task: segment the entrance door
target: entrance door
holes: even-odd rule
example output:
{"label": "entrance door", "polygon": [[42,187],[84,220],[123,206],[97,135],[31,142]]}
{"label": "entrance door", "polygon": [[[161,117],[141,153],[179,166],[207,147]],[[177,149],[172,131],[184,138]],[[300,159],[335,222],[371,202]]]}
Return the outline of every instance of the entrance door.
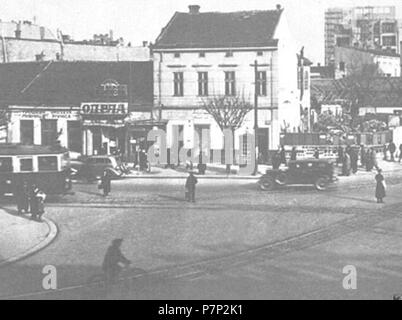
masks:
{"label": "entrance door", "polygon": [[81,122],[79,121],[68,121],[67,124],[67,130],[68,150],[80,153],[82,152],[82,137]]}

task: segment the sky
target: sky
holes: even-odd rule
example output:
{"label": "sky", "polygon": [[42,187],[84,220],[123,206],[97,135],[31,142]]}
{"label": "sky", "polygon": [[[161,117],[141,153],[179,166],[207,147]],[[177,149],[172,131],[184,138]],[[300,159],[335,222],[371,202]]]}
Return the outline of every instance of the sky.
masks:
{"label": "sky", "polygon": [[324,12],[327,7],[344,7],[374,5],[395,5],[397,12],[397,18],[402,20],[402,0],[279,0],[62,0],[0,0],[0,19],[4,21],[17,20],[32,20],[35,16],[37,24],[48,27],[55,33],[58,28],[65,34],[71,34],[75,40],[90,39],[96,33],[107,33],[113,29],[115,38],[122,37],[133,45],[141,45],[143,41],[154,42],[161,30],[165,26],[176,11],[187,12],[189,4],[197,4],[201,6],[201,12],[215,11],[268,10],[275,9],[277,3],[282,5],[288,18],[290,30],[298,46],[305,46],[305,55],[315,63],[323,63],[324,57]]}

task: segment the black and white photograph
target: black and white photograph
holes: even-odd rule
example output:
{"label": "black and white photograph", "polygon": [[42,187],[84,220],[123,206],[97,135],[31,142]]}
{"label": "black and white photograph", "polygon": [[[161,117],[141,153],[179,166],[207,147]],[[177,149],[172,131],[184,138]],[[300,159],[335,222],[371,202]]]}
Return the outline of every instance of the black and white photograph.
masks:
{"label": "black and white photograph", "polygon": [[[243,301],[266,300],[402,300],[402,73],[402,2],[398,0],[111,0],[0,0],[0,300],[137,300],[161,302],[147,319],[174,319],[215,316],[235,319],[248,313]],[[184,305],[183,301],[200,301],[199,306]]]}

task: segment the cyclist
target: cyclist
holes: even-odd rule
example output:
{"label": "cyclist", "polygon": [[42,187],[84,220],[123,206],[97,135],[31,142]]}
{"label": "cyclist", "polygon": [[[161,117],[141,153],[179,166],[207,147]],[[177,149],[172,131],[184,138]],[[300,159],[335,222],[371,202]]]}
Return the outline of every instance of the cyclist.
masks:
{"label": "cyclist", "polygon": [[124,256],[121,251],[121,246],[124,239],[114,239],[109,247],[106,252],[102,266],[102,269],[105,275],[106,279],[106,287],[108,292],[110,288],[116,282],[122,269],[121,264],[125,265],[126,267],[132,263]]}

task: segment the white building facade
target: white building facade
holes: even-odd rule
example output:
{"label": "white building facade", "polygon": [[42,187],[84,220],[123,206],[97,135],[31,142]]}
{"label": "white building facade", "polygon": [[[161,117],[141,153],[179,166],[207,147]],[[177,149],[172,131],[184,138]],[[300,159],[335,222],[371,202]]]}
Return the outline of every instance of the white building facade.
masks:
{"label": "white building facade", "polygon": [[[176,13],[158,38],[153,48],[154,68],[154,86],[155,108],[159,108],[162,119],[167,120],[167,141],[168,149],[172,144],[172,126],[177,125],[183,134],[183,143],[185,148],[194,148],[194,133],[208,127],[210,133],[209,142],[211,149],[223,149],[223,133],[216,122],[203,106],[214,97],[229,96],[241,97],[254,106],[254,95],[257,87],[258,93],[258,151],[267,155],[268,150],[278,149],[281,131],[296,132],[300,129],[300,93],[298,89],[298,63],[295,45],[290,35],[285,16],[281,8],[271,11],[259,11],[228,13],[199,13],[199,6],[190,6],[190,13]],[[254,113],[252,109],[247,115],[241,127],[235,133],[235,147],[239,146],[239,137],[247,133],[254,134]],[[257,86],[255,86],[255,62],[257,62]]]}

